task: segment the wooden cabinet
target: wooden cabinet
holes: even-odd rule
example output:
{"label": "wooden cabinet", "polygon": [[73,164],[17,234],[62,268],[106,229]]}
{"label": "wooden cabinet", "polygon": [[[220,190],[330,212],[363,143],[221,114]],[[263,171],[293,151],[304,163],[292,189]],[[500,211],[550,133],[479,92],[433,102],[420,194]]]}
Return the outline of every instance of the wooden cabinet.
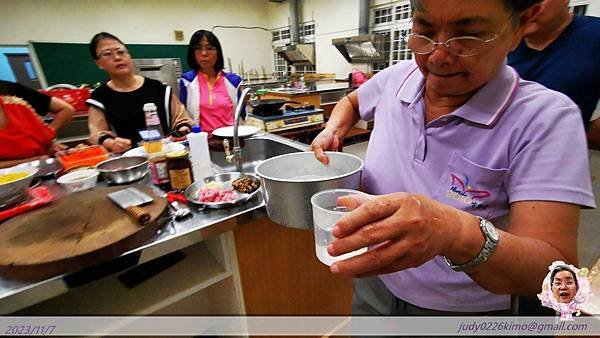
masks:
{"label": "wooden cabinet", "polygon": [[243,225],[235,229],[235,241],[246,313],[252,315],[351,315],[352,279],[345,276],[333,275],[326,266],[316,259],[313,231],[287,228],[274,223],[265,217]]}

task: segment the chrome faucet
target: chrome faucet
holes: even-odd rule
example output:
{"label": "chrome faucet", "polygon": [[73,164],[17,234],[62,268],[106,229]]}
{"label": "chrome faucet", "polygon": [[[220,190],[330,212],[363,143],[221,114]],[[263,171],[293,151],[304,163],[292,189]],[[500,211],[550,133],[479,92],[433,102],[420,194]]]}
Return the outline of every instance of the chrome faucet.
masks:
{"label": "chrome faucet", "polygon": [[242,171],[242,156],[239,135],[238,131],[239,125],[239,121],[241,117],[241,112],[245,104],[246,99],[250,91],[250,88],[245,88],[242,92],[235,109],[234,117],[233,140],[233,149],[230,153],[229,148],[229,143],[227,139],[223,140],[223,144],[226,156],[225,158],[228,163],[235,163],[236,170],[241,173]]}

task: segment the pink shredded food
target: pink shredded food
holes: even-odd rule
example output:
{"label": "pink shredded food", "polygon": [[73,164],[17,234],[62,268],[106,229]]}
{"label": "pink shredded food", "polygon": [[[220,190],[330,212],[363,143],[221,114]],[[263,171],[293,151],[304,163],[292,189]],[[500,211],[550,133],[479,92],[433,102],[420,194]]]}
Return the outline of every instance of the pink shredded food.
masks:
{"label": "pink shredded food", "polygon": [[236,193],[231,189],[222,189],[204,188],[199,191],[198,196],[198,200],[205,203],[210,203],[231,201],[236,198]]}

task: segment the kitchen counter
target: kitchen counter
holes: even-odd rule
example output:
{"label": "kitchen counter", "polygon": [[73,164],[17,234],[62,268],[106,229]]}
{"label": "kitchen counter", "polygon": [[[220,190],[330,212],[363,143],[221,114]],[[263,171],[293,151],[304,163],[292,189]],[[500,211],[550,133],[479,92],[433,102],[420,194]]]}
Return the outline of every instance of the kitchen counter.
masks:
{"label": "kitchen counter", "polygon": [[268,91],[269,94],[276,94],[294,96],[304,95],[308,95],[316,93],[320,93],[336,91],[343,91],[356,89],[349,86],[348,83],[317,83],[312,86],[308,86],[304,89],[290,88],[275,88]]}
{"label": "kitchen counter", "polygon": [[[196,207],[191,207],[193,216],[179,221],[168,221],[156,235],[144,245],[124,253],[119,257],[103,265],[103,269],[108,265],[113,265],[115,269],[108,269],[112,273],[147,262],[180,249],[230,231],[239,225],[261,217],[265,217],[264,202],[260,191],[256,197],[245,203],[231,208],[221,209],[206,209],[202,210]],[[0,278],[0,314],[7,314],[68,292],[72,285],[81,285],[89,275],[94,273],[94,267],[87,269],[85,274],[77,272],[54,277],[38,282],[26,282]],[[64,193],[56,183],[52,182],[46,184],[57,197]],[[296,146],[300,149],[305,149],[306,145],[299,143],[285,140],[286,144]],[[150,185],[149,174],[143,180],[133,184]],[[278,135],[264,134],[260,136],[278,140]],[[213,165],[214,172],[224,172],[220,166]],[[153,187],[156,193],[160,193],[159,188]],[[104,277],[99,270],[98,278]]]}
{"label": "kitchen counter", "polygon": [[300,102],[301,105],[312,105],[316,108],[322,108],[328,113],[330,113],[334,105],[349,92],[356,88],[349,87],[348,83],[330,82],[318,82],[303,89],[289,88],[276,88],[270,90],[260,98],[267,99],[284,99],[290,101]]}

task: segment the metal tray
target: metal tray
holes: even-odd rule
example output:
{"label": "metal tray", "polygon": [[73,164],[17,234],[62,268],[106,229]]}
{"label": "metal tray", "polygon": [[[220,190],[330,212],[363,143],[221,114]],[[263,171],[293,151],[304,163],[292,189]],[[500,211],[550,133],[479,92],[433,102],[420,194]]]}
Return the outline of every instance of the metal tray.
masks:
{"label": "metal tray", "polygon": [[[209,208],[217,209],[235,206],[246,202],[255,196],[260,189],[260,182],[256,176],[249,174],[243,174],[239,172],[232,172],[230,173],[226,173],[218,174],[204,178],[204,180],[196,182],[189,186],[184,192],[184,196],[191,202],[195,204],[204,205]],[[243,193],[234,189],[236,195],[236,199],[230,201],[218,202],[202,202],[196,197],[201,189],[206,183],[215,182],[222,183],[223,187],[233,189],[231,183],[235,180],[242,177],[249,177],[259,185],[259,188],[251,193]]]}

